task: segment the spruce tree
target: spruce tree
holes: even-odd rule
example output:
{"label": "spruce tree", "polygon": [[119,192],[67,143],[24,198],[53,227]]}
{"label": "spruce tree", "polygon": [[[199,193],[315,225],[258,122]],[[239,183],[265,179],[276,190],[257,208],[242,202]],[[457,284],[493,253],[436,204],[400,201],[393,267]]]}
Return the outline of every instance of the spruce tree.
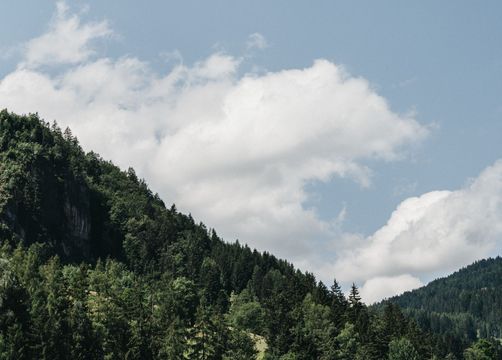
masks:
{"label": "spruce tree", "polygon": [[341,288],[336,279],[335,278],[333,284],[330,289],[332,302],[331,303],[332,320],[337,330],[340,331],[347,320],[346,316],[348,305],[347,300],[341,289]]}

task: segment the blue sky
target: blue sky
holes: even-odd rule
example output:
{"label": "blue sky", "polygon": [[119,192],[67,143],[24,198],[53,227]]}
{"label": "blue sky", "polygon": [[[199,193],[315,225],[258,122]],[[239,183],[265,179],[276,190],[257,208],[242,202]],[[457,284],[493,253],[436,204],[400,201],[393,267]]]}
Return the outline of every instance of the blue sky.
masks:
{"label": "blue sky", "polygon": [[[270,249],[326,281],[339,274],[344,282],[350,282],[350,273],[379,257],[386,265],[375,263],[365,276],[355,277],[369,301],[417,286],[480,257],[497,254],[500,249],[497,216],[500,207],[483,205],[486,199],[498,199],[498,177],[502,127],[502,31],[500,2],[424,1],[413,3],[397,1],[318,1],[315,6],[300,1],[252,2],[218,1],[149,2],[146,6],[134,1],[74,1],[60,4],[59,16],[54,1],[26,0],[1,2],[0,51],[0,106],[19,112],[40,112],[41,116],[72,127],[86,149],[95,149],[123,167],[133,165],[168,202],[176,201],[179,206],[215,228],[229,240],[237,237],[262,250]],[[381,119],[381,131],[354,137],[350,149],[334,138],[322,137],[322,126],[315,136],[323,139],[322,149],[309,143],[302,149],[266,147],[275,137],[267,138],[268,121],[246,121],[246,131],[259,134],[247,147],[235,150],[239,145],[229,141],[227,149],[222,145],[200,164],[207,136],[228,136],[217,126],[198,134],[183,119],[201,116],[195,109],[211,114],[217,123],[222,110],[212,107],[219,101],[240,119],[244,100],[269,86],[281,102],[254,102],[253,115],[288,116],[288,99],[303,99],[300,91],[281,101],[281,94],[289,89],[288,81],[302,82],[318,75],[325,89],[349,97],[348,79],[358,84],[363,95],[350,97],[351,107],[339,109],[349,117],[375,94],[389,106],[372,114],[369,106],[357,123],[363,133],[374,118]],[[291,130],[291,139],[311,130],[317,118],[337,117],[326,93],[295,111],[311,111],[312,118],[297,118],[289,128],[279,128],[280,134]],[[99,91],[83,81],[100,72],[117,74],[108,82],[122,88],[130,87],[130,93],[107,87],[94,112],[75,103],[78,91]],[[148,110],[156,85],[181,68],[182,90],[162,93],[163,103]],[[440,260],[430,259],[430,266],[402,266],[400,247],[416,248],[417,256],[427,250]],[[56,26],[73,22],[63,44],[78,44],[64,49],[56,47],[53,35],[62,29]],[[115,148],[95,133],[97,128],[118,134]],[[480,213],[491,233],[474,226],[463,226]],[[272,208],[260,218],[256,209],[242,205],[243,201]],[[463,249],[450,260],[439,258],[449,246]],[[228,154],[234,151],[238,156],[256,155],[238,165]],[[208,162],[228,178],[218,179],[204,166]],[[227,202],[215,205],[208,193],[229,197]],[[204,140],[192,150],[184,143],[200,135]],[[151,120],[130,120],[156,112],[165,115]],[[183,163],[173,160],[180,151],[189,149],[195,156],[183,155]],[[188,175],[175,178],[170,171],[158,171],[164,166]],[[50,87],[53,96],[46,99],[40,95],[45,85]],[[367,145],[378,140],[387,144],[385,150]],[[399,121],[408,126],[403,132],[393,133]],[[474,214],[458,209],[460,203],[473,210],[482,209]],[[408,227],[404,230],[395,224],[401,215]],[[131,147],[126,146],[136,134],[141,140]],[[247,134],[234,123],[233,134]],[[130,99],[145,96],[146,102],[139,104]],[[286,73],[296,69],[311,69],[301,74]],[[298,88],[313,94],[317,86]],[[432,240],[442,236],[448,240],[438,245]],[[416,205],[405,201],[415,196],[420,197]],[[470,251],[473,238],[477,239],[476,248],[480,251]],[[302,176],[291,173],[294,168],[301,168]],[[193,182],[191,176],[212,179]],[[326,64],[314,65],[315,59],[324,59]],[[326,154],[341,149],[340,157]],[[11,87],[24,82],[22,91]],[[189,140],[176,135],[188,133]],[[159,144],[148,143],[155,137]]]}

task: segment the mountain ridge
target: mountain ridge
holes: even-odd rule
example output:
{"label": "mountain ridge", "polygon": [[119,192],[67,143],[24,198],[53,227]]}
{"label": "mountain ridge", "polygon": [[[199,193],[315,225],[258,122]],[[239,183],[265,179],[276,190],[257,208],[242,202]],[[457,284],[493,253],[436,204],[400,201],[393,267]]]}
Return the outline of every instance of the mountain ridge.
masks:
{"label": "mountain ridge", "polygon": [[380,305],[392,303],[401,307],[405,313],[415,319],[422,328],[440,335],[444,338],[457,338],[466,343],[472,342],[478,338],[502,338],[502,259],[499,255],[493,258],[482,259],[460,269],[447,276],[433,280],[425,286],[385,300]]}
{"label": "mountain ridge", "polygon": [[[252,359],[256,357],[255,335],[266,342],[265,358],[269,360],[306,359],[419,359],[444,358],[453,354],[460,358],[475,339],[461,340],[453,346],[420,329],[412,319],[404,316],[397,305],[384,306],[380,314],[363,304],[355,285],[346,298],[335,279],[330,288],[315,279],[314,274],[295,269],[292,264],[265,252],[261,253],[237,242],[227,243],[190,216],[179,213],[174,205],[168,208],[131,169],[124,171],[92,152],[84,153],[69,129],[64,131],[39,119],[37,115],[19,116],[4,110],[0,112],[0,324],[0,358],[27,359],[36,357],[46,359]],[[497,355],[500,349],[496,343],[488,343],[489,351]]]}

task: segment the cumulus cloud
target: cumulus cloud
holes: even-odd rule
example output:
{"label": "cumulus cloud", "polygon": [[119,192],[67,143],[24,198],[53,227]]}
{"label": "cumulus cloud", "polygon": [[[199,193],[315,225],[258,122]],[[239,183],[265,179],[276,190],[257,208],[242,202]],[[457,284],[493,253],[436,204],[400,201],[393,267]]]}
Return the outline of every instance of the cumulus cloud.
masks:
{"label": "cumulus cloud", "polygon": [[424,285],[420,279],[409,274],[403,274],[401,275],[380,277],[380,276],[371,278],[365,282],[363,287],[361,287],[360,292],[361,297],[366,302],[370,304],[389,296],[389,295],[400,294],[408,290],[417,288]]}
{"label": "cumulus cloud", "polygon": [[49,30],[41,36],[33,39],[26,44],[25,51],[25,62],[23,65],[31,67],[41,65],[75,64],[85,60],[94,53],[91,46],[91,40],[113,34],[106,21],[82,24],[78,15],[68,15],[69,9],[65,2],[59,1],[57,4],[57,11],[53,19],[50,24]]}
{"label": "cumulus cloud", "polygon": [[[406,227],[407,220],[391,219],[387,227],[367,240],[363,236],[340,233],[340,216],[332,221],[321,220],[314,209],[306,209],[303,205],[309,197],[303,186],[312,181],[329,181],[334,177],[350,178],[363,186],[370,186],[372,170],[366,165],[369,160],[394,161],[404,157],[406,147],[425,138],[428,130],[410,115],[400,115],[390,109],[385,99],[376,93],[366,79],[349,75],[337,64],[321,58],[305,69],[290,69],[262,74],[239,74],[242,58],[219,52],[191,65],[179,63],[163,74],[155,73],[147,62],[131,56],[114,59],[98,56],[92,43],[113,33],[106,22],[84,23],[61,2],[47,33],[26,43],[24,58],[16,69],[0,80],[0,106],[19,113],[37,112],[48,121],[57,120],[62,127],[70,126],[86,150],[94,150],[124,168],[132,165],[167,202],[175,202],[179,209],[191,213],[218,231],[227,240],[239,239],[251,245],[289,259],[298,265],[322,275],[335,266],[327,257],[335,258],[335,252],[363,244],[337,263],[336,268],[347,279],[350,271],[359,271],[358,279],[368,279],[373,275],[387,278],[396,274],[387,267],[377,264],[371,250],[394,261],[393,251],[386,252],[385,240]],[[406,203],[400,213],[410,206],[408,217],[420,217],[420,209],[449,194],[438,193]],[[260,34],[253,34],[248,45],[263,47],[267,44]],[[368,260],[372,271],[366,270],[358,256]],[[45,65],[64,65],[53,68],[51,72],[44,71]],[[400,264],[400,271],[414,270]],[[418,248],[414,257],[422,256]],[[414,282],[403,278],[408,285]],[[332,271],[324,279],[333,277]],[[397,284],[391,289],[402,289]]]}
{"label": "cumulus cloud", "polygon": [[392,214],[386,225],[360,243],[357,247],[346,250],[339,255],[333,270],[341,280],[362,282],[367,301],[377,300],[421,285],[419,278],[427,280],[467,265],[476,260],[500,252],[502,243],[502,159],[486,169],[475,179],[461,189],[454,191],[433,191],[418,197],[409,198],[402,202]]}

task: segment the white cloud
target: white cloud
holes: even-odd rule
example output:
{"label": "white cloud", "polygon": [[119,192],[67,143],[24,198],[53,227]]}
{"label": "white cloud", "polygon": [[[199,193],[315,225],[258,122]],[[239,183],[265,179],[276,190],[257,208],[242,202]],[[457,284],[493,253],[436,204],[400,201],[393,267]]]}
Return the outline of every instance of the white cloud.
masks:
{"label": "white cloud", "polygon": [[25,55],[25,66],[32,67],[43,65],[74,64],[87,60],[94,52],[90,46],[91,39],[92,40],[113,34],[106,21],[85,24],[81,24],[79,16],[68,14],[68,7],[65,2],[59,1],[57,4],[57,11],[53,19],[50,24],[49,30],[41,36],[33,39],[26,44]]}
{"label": "white cloud", "polygon": [[366,303],[371,304],[389,296],[390,295],[399,294],[411,289],[414,289],[423,286],[421,280],[409,274],[401,274],[403,275],[379,277],[374,277],[365,282],[364,285],[360,290],[361,297]]}
{"label": "white cloud", "polygon": [[266,48],[270,46],[269,45],[266,39],[262,34],[258,33],[254,33],[250,35],[249,35],[248,39],[246,43],[246,46],[248,50],[254,49],[258,49],[261,50]]}
{"label": "white cloud", "polygon": [[[402,202],[393,213],[386,225],[355,247],[340,254],[332,270],[343,281],[356,281],[364,283],[363,288],[371,300],[391,295],[420,286],[418,279],[428,280],[434,277],[457,269],[481,258],[500,252],[502,243],[502,161],[498,161],[493,165],[487,168],[475,179],[463,188],[455,191],[436,191],[427,193],[419,197],[412,197]],[[377,285],[382,287],[376,292]]]}
{"label": "white cloud", "polygon": [[[104,158],[111,159],[123,168],[133,166],[167,202],[175,202],[178,207],[215,228],[228,240],[238,239],[262,250],[267,250],[293,261],[298,265],[322,275],[335,265],[326,258],[338,251],[374,241],[355,234],[340,233],[340,222],[344,214],[330,222],[321,220],[315,211],[301,206],[309,198],[303,186],[312,181],[328,181],[335,177],[349,177],[363,186],[370,186],[372,170],[365,165],[368,160],[394,161],[403,157],[405,147],[422,140],[429,132],[410,115],[400,115],[391,111],[385,99],[373,90],[367,80],[350,76],[339,66],[327,60],[316,60],[311,67],[259,74],[238,75],[241,59],[219,52],[191,66],[180,63],[165,74],[155,73],[147,62],[128,56],[118,59],[99,57],[92,45],[93,40],[111,35],[107,22],[84,24],[78,15],[70,14],[64,3],[58,3],[58,10],[47,33],[27,43],[23,63],[0,81],[0,106],[19,113],[37,112],[48,121],[56,119],[62,127],[70,126],[85,148],[99,152]],[[336,268],[346,273],[350,268],[365,274],[355,256],[360,253],[371,261],[375,261],[363,245]],[[396,232],[400,222],[394,220],[374,238]],[[371,265],[378,276],[394,276],[393,272]],[[256,48],[265,44],[259,36],[252,36]],[[65,64],[45,73],[43,65]],[[376,250],[385,255],[385,246],[374,245]],[[335,236],[338,240],[334,246],[331,241]],[[369,273],[359,279],[370,278]],[[427,201],[419,200],[421,207]]]}
{"label": "white cloud", "polygon": [[176,119],[190,119],[190,123],[165,137],[161,142],[153,168],[155,179],[169,179],[167,194],[176,194],[185,208],[194,210],[230,238],[238,237],[263,249],[267,248],[288,256],[304,254],[312,248],[312,239],[326,237],[329,233],[330,225],[319,220],[313,212],[303,209],[302,205],[307,196],[303,189],[305,182],[311,180],[327,181],[333,176],[351,177],[365,186],[370,182],[369,170],[358,160],[377,158],[390,160],[396,158],[399,146],[422,138],[427,131],[411,119],[401,118],[389,110],[384,99],[372,92],[365,80],[347,77],[335,64],[320,59],[312,67],[301,70],[289,70],[257,77],[249,76],[234,80],[223,92],[203,107],[193,105],[203,103],[212,91],[206,91],[204,86],[183,93],[170,117]]}

